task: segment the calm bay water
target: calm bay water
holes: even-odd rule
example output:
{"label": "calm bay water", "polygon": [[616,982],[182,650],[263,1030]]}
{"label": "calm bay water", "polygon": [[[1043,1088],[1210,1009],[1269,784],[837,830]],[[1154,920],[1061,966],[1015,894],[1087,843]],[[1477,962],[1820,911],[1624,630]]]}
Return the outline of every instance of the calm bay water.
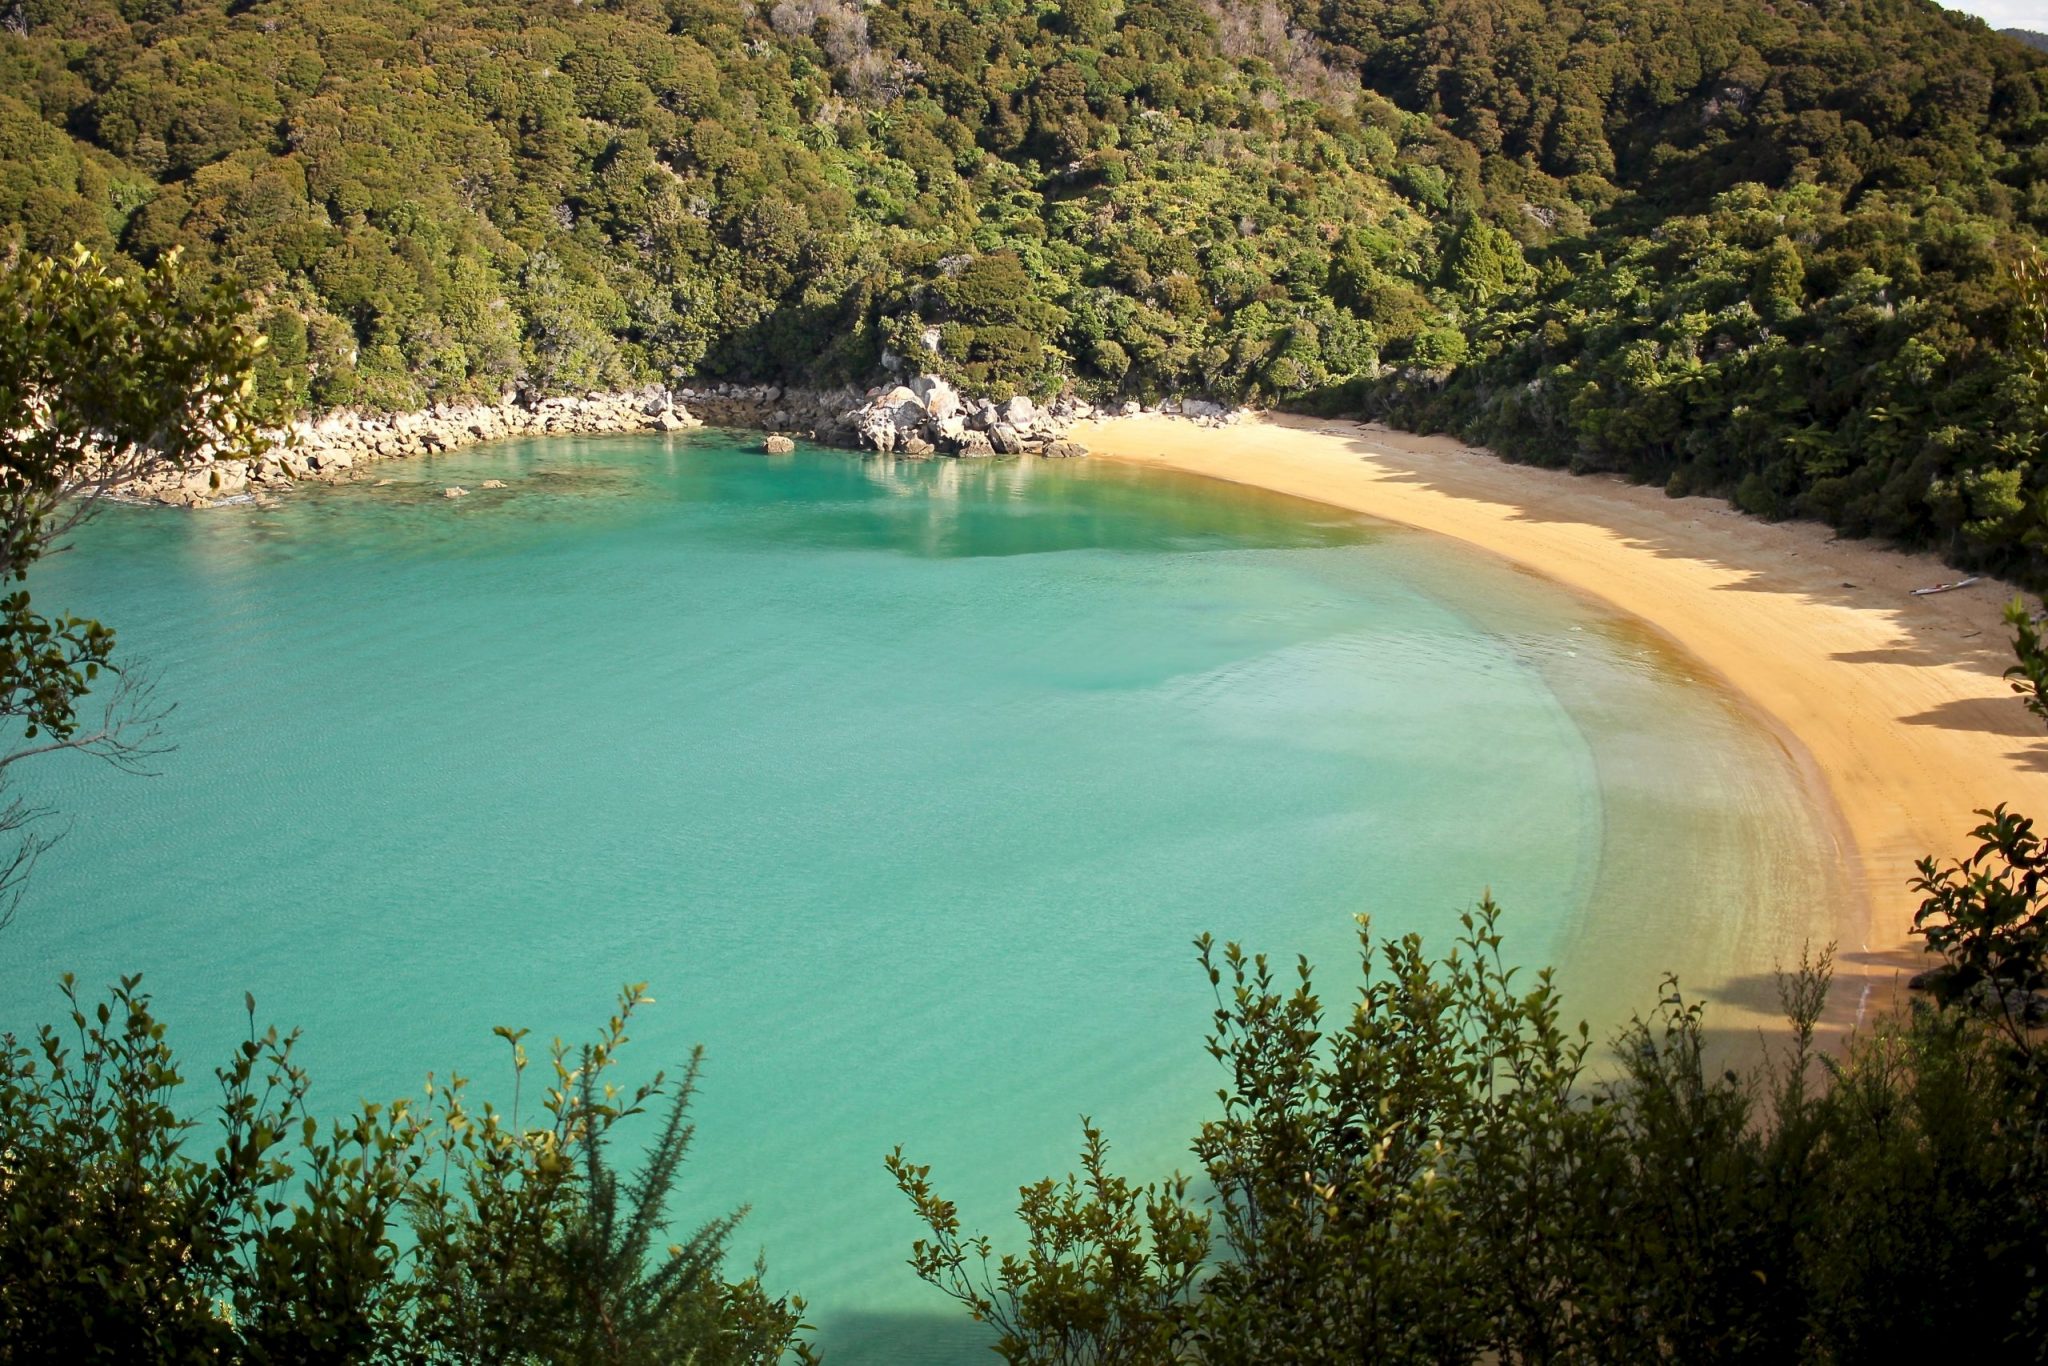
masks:
{"label": "calm bay water", "polygon": [[[1607,610],[1446,544],[1316,507],[1157,473],[1089,462],[900,463],[819,451],[766,460],[730,437],[694,436],[512,444],[385,468],[388,486],[308,490],[268,508],[109,511],[31,585],[43,607],[100,616],[161,670],[176,750],[144,781],[69,759],[42,761],[23,781],[72,823],[0,944],[0,1028],[52,1017],[60,970],[92,984],[141,970],[190,1061],[211,1063],[235,1036],[245,989],[264,1018],[302,1027],[317,1097],[337,1110],[456,1069],[509,1096],[499,1022],[581,1039],[603,1019],[621,982],[649,980],[656,994],[625,1057],[632,1076],[709,1048],[681,1221],[752,1203],[735,1249],[808,1298],[826,1350],[839,1362],[984,1360],[957,1313],[902,1266],[916,1228],[880,1162],[900,1142],[978,1227],[1005,1233],[1018,1183],[1071,1167],[1083,1111],[1104,1125],[1122,1169],[1150,1176],[1177,1166],[1220,1077],[1199,1046],[1211,1001],[1188,944],[1201,931],[1323,963],[1332,998],[1354,953],[1354,913],[1444,945],[1485,886],[1507,905],[1515,957],[1562,964],[1573,1008],[1608,1023],[1652,1002],[1662,968],[1741,1003],[1826,915],[1832,847],[1787,756],[1712,684]],[[445,501],[441,487],[496,477],[511,486]]]}

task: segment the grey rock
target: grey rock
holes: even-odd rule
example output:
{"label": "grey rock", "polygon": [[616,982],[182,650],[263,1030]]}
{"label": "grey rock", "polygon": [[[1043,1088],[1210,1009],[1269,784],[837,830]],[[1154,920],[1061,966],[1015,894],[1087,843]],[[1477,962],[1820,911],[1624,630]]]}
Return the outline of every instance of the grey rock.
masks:
{"label": "grey rock", "polygon": [[962,412],[964,407],[961,397],[951,385],[936,377],[926,376],[914,381],[912,387],[917,390],[924,408],[935,418],[945,418]]}

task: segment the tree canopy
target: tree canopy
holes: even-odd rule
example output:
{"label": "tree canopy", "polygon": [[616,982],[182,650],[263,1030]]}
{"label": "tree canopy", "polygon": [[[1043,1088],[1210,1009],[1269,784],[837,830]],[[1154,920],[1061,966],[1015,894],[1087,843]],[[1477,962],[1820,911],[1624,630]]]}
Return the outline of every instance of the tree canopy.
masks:
{"label": "tree canopy", "polygon": [[336,1],[22,0],[0,33],[0,225],[28,248],[59,253],[75,241],[146,264],[182,247],[198,274],[237,281],[269,341],[258,374],[265,393],[293,406],[396,408],[517,388],[562,391],[689,374],[785,382],[870,381],[892,365],[937,371],[978,389],[1150,397],[1181,392],[1378,416],[1487,441],[1514,458],[1600,469],[1939,548],[1959,561],[2038,578],[2048,567],[2026,528],[2047,486],[2036,385],[2005,354],[2024,318],[2009,272],[2048,224],[2047,57],[1925,0],[1833,0],[1823,5],[1586,0],[886,0]]}

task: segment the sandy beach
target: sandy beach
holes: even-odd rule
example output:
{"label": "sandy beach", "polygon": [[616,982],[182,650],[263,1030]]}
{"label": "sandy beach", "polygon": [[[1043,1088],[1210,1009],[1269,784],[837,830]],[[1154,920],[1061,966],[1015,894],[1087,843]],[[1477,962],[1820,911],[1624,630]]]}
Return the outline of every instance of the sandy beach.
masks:
{"label": "sandy beach", "polygon": [[2027,813],[2048,813],[2048,738],[2001,677],[2011,658],[2001,609],[2019,590],[1994,579],[1941,595],[1914,597],[1913,589],[1963,577],[1934,558],[1836,538],[1822,525],[1760,522],[1713,498],[1678,499],[1608,476],[1583,476],[1513,464],[1449,438],[1415,436],[1357,422],[1265,417],[1222,428],[1146,416],[1086,425],[1075,434],[1096,456],[1153,464],[1306,498],[1457,539],[1606,602],[1648,624],[1747,699],[1834,801],[1852,885],[1868,908],[1860,943],[1840,943],[1838,978],[1861,988],[1836,994],[1837,1003],[1866,1006],[1927,961],[1908,935],[1916,899],[1908,885],[1916,858],[1963,854],[1975,809],[2004,801]]}

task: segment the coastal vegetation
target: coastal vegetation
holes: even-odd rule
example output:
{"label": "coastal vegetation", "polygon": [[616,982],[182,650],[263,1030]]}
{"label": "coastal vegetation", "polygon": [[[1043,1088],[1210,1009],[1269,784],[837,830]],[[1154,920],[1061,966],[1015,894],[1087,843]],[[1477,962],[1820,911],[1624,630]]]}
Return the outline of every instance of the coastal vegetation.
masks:
{"label": "coastal vegetation", "polygon": [[[734,1366],[810,1356],[800,1340],[802,1301],[769,1296],[755,1274],[729,1282],[721,1268],[738,1214],[714,1219],[678,1242],[667,1238],[667,1205],[693,1134],[687,1111],[702,1059],[693,1054],[683,1075],[622,1087],[612,1079],[633,1013],[652,998],[630,986],[596,1039],[576,1049],[554,1042],[539,1096],[530,1095],[524,1031],[503,1030],[515,1079],[510,1110],[473,1100],[463,1077],[429,1078],[424,1102],[398,1100],[337,1118],[308,1105],[309,1076],[293,1059],[297,1036],[257,1030],[252,999],[248,1039],[214,1070],[213,1126],[199,1125],[181,1062],[138,979],[123,980],[99,1000],[82,999],[65,979],[66,1022],[0,1046],[0,1362],[458,1363],[521,1362]],[[608,1148],[618,1124],[648,1112],[655,1136],[627,1177],[615,1170]]]}
{"label": "coastal vegetation", "polygon": [[1507,455],[1731,496],[1746,510],[1936,547],[1960,562],[2036,579],[2045,567],[2029,521],[2044,488],[2038,379],[2011,363],[2008,344],[2040,321],[2012,281],[2048,221],[2042,127],[2048,57],[1923,1],[1792,6],[1557,0],[1048,2],[620,0],[616,4],[269,0],[253,5],[23,0],[0,29],[0,225],[30,251],[85,245],[147,263],[181,247],[203,275],[237,281],[270,343],[258,367],[262,390],[290,407],[396,410],[524,388],[550,394],[700,376],[825,385],[930,369],[978,394],[1191,395],[1371,414],[1486,441]]}

